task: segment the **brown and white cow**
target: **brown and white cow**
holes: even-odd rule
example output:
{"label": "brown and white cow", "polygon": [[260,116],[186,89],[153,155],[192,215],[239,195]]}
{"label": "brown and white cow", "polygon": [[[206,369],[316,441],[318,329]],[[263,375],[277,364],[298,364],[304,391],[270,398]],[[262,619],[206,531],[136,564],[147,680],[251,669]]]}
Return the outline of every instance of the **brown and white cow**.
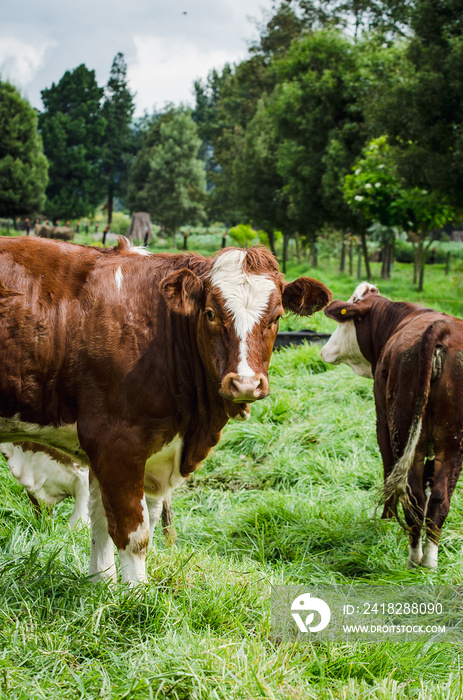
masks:
{"label": "brown and white cow", "polygon": [[[74,498],[75,504],[68,521],[69,528],[81,527],[90,524],[88,509],[89,493],[89,469],[58,450],[33,442],[27,441],[20,443],[0,443],[0,450],[7,462],[13,477],[26,488],[30,500],[39,513],[45,507],[52,509],[54,505],[68,498]],[[173,521],[173,512],[169,493],[163,500],[161,520],[166,543],[171,546],[178,540]]]}
{"label": "brown and white cow", "polygon": [[90,523],[88,511],[89,489],[89,470],[67,455],[47,446],[27,441],[20,443],[0,443],[0,450],[7,462],[13,477],[26,488],[30,499],[36,508],[40,508],[44,506],[49,508],[69,497],[75,499],[74,509],[68,520],[69,527],[74,528]]}
{"label": "brown and white cow", "polygon": [[307,316],[330,302],[330,291],[319,281],[302,277],[286,285],[273,256],[265,249],[225,249],[211,259],[195,254],[143,254],[122,241],[116,249],[106,250],[25,237],[0,239],[0,442],[33,441],[49,445],[91,467],[90,512],[92,527],[90,574],[95,578],[115,576],[113,543],[117,546],[123,580],[133,583],[145,580],[145,554],[150,532],[160,517],[163,499],[197,467],[220,438],[221,431],[229,418],[247,419],[250,403],[269,394],[268,367],[279,319],[285,309]]}
{"label": "brown and white cow", "polygon": [[[383,461],[385,484],[385,505],[383,517],[396,513],[397,502],[401,500],[409,532],[410,544],[408,566],[437,567],[438,544],[444,522],[448,513],[451,497],[461,470],[463,455],[463,320],[409,303],[391,301],[380,295],[377,288],[367,283],[361,283],[348,302],[333,301],[324,312],[340,324],[322,350],[322,359],[333,364],[345,362],[358,374],[373,378],[377,420],[377,438]],[[421,530],[425,520],[426,542],[422,553]]]}

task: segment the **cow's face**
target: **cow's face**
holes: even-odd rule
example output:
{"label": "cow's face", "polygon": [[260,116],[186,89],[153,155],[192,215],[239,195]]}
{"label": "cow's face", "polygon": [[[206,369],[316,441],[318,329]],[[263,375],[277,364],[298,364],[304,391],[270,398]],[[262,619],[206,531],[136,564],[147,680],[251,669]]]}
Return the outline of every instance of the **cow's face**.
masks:
{"label": "cow's face", "polygon": [[210,272],[204,279],[200,279],[187,269],[170,274],[163,282],[161,288],[169,304],[176,312],[197,314],[197,335],[199,351],[208,374],[216,384],[219,394],[225,399],[234,403],[237,415],[246,418],[248,414],[248,403],[265,397],[269,394],[268,368],[273,346],[278,329],[278,321],[286,309],[301,315],[308,315],[324,307],[331,300],[331,293],[321,282],[308,278],[301,278],[286,285],[274,258],[267,250],[259,248],[246,250],[229,249],[216,256]]}
{"label": "cow's face", "polygon": [[379,295],[379,290],[365,281],[358,286],[348,302],[335,301],[325,309],[325,314],[338,322],[338,326],[322,349],[321,356],[324,361],[333,364],[347,363],[355,373],[361,376],[372,378],[372,367],[370,363],[361,352],[357,337],[356,322],[367,314],[370,307],[368,300],[371,295]]}

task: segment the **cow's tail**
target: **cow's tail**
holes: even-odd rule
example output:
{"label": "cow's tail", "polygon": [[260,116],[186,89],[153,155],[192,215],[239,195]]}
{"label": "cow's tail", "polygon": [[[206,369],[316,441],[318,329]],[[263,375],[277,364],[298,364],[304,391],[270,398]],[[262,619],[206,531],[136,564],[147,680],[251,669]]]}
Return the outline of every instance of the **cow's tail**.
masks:
{"label": "cow's tail", "polygon": [[[418,351],[416,372],[410,378],[410,366],[406,368],[407,377],[400,378],[408,383],[408,393],[409,399],[404,398],[400,406],[396,405],[388,416],[391,438],[394,439],[394,433],[397,429],[396,414],[399,410],[402,420],[405,414],[409,420],[408,438],[401,455],[397,460],[384,486],[382,502],[389,501],[397,517],[397,503],[400,502],[404,508],[412,512],[408,483],[408,474],[413,464],[416,450],[421,433],[424,414],[428,403],[432,380],[437,379],[441,371],[442,351],[438,345],[450,331],[450,327],[447,321],[434,321],[423,334]],[[400,453],[401,445],[395,445],[396,451]]]}

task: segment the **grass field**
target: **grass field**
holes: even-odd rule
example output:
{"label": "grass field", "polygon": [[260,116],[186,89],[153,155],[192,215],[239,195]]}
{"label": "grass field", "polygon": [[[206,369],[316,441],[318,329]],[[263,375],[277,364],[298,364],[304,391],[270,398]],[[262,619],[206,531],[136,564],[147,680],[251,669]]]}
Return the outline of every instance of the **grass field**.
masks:
{"label": "grass field", "polygon": [[[86,698],[277,699],[281,700],[379,698],[455,699],[463,697],[462,649],[449,643],[402,643],[391,639],[374,645],[362,643],[273,642],[270,633],[270,595],[274,584],[352,582],[405,584],[418,582],[461,583],[463,576],[463,500],[458,486],[444,531],[438,572],[405,569],[409,543],[397,524],[375,519],[376,492],[382,471],[375,435],[375,417],[371,381],[356,376],[346,367],[329,367],[320,360],[320,348],[305,345],[275,353],[271,369],[271,397],[253,406],[250,422],[229,424],[217,449],[197,473],[176,492],[173,503],[179,543],[169,550],[157,532],[147,560],[150,585],[131,593],[121,585],[90,584],[85,578],[89,557],[89,531],[69,532],[65,523],[72,505],[64,502],[54,514],[36,521],[25,493],[13,480],[2,463],[0,539],[0,698]],[[382,292],[396,299],[410,298],[463,317],[462,276],[455,271],[446,279],[440,266],[429,267],[422,296],[412,291],[410,266],[397,266],[392,282],[379,285]],[[328,283],[337,298],[348,298],[357,283],[349,277],[337,275],[334,263],[316,271],[292,267],[289,277],[310,273]],[[308,320],[286,319],[284,326],[333,330],[333,325],[323,314]]]}

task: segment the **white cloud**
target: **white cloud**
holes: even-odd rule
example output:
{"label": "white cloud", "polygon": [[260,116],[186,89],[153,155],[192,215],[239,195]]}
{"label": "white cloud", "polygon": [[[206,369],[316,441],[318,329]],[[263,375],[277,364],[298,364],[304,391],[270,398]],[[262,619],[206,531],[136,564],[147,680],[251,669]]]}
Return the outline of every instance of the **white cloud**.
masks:
{"label": "white cloud", "polygon": [[0,38],[0,75],[2,79],[10,80],[11,82],[20,87],[24,87],[34,78],[45,63],[47,52],[57,42],[49,42],[32,45],[14,37]]}
{"label": "white cloud", "polygon": [[145,109],[152,113],[154,106],[161,108],[168,102],[193,104],[193,82],[199,78],[205,78],[212,68],[221,69],[226,62],[230,62],[230,51],[202,48],[197,45],[177,39],[160,38],[153,35],[134,35],[134,43],[137,56],[127,70],[131,88],[136,94],[137,113],[142,113]]}

